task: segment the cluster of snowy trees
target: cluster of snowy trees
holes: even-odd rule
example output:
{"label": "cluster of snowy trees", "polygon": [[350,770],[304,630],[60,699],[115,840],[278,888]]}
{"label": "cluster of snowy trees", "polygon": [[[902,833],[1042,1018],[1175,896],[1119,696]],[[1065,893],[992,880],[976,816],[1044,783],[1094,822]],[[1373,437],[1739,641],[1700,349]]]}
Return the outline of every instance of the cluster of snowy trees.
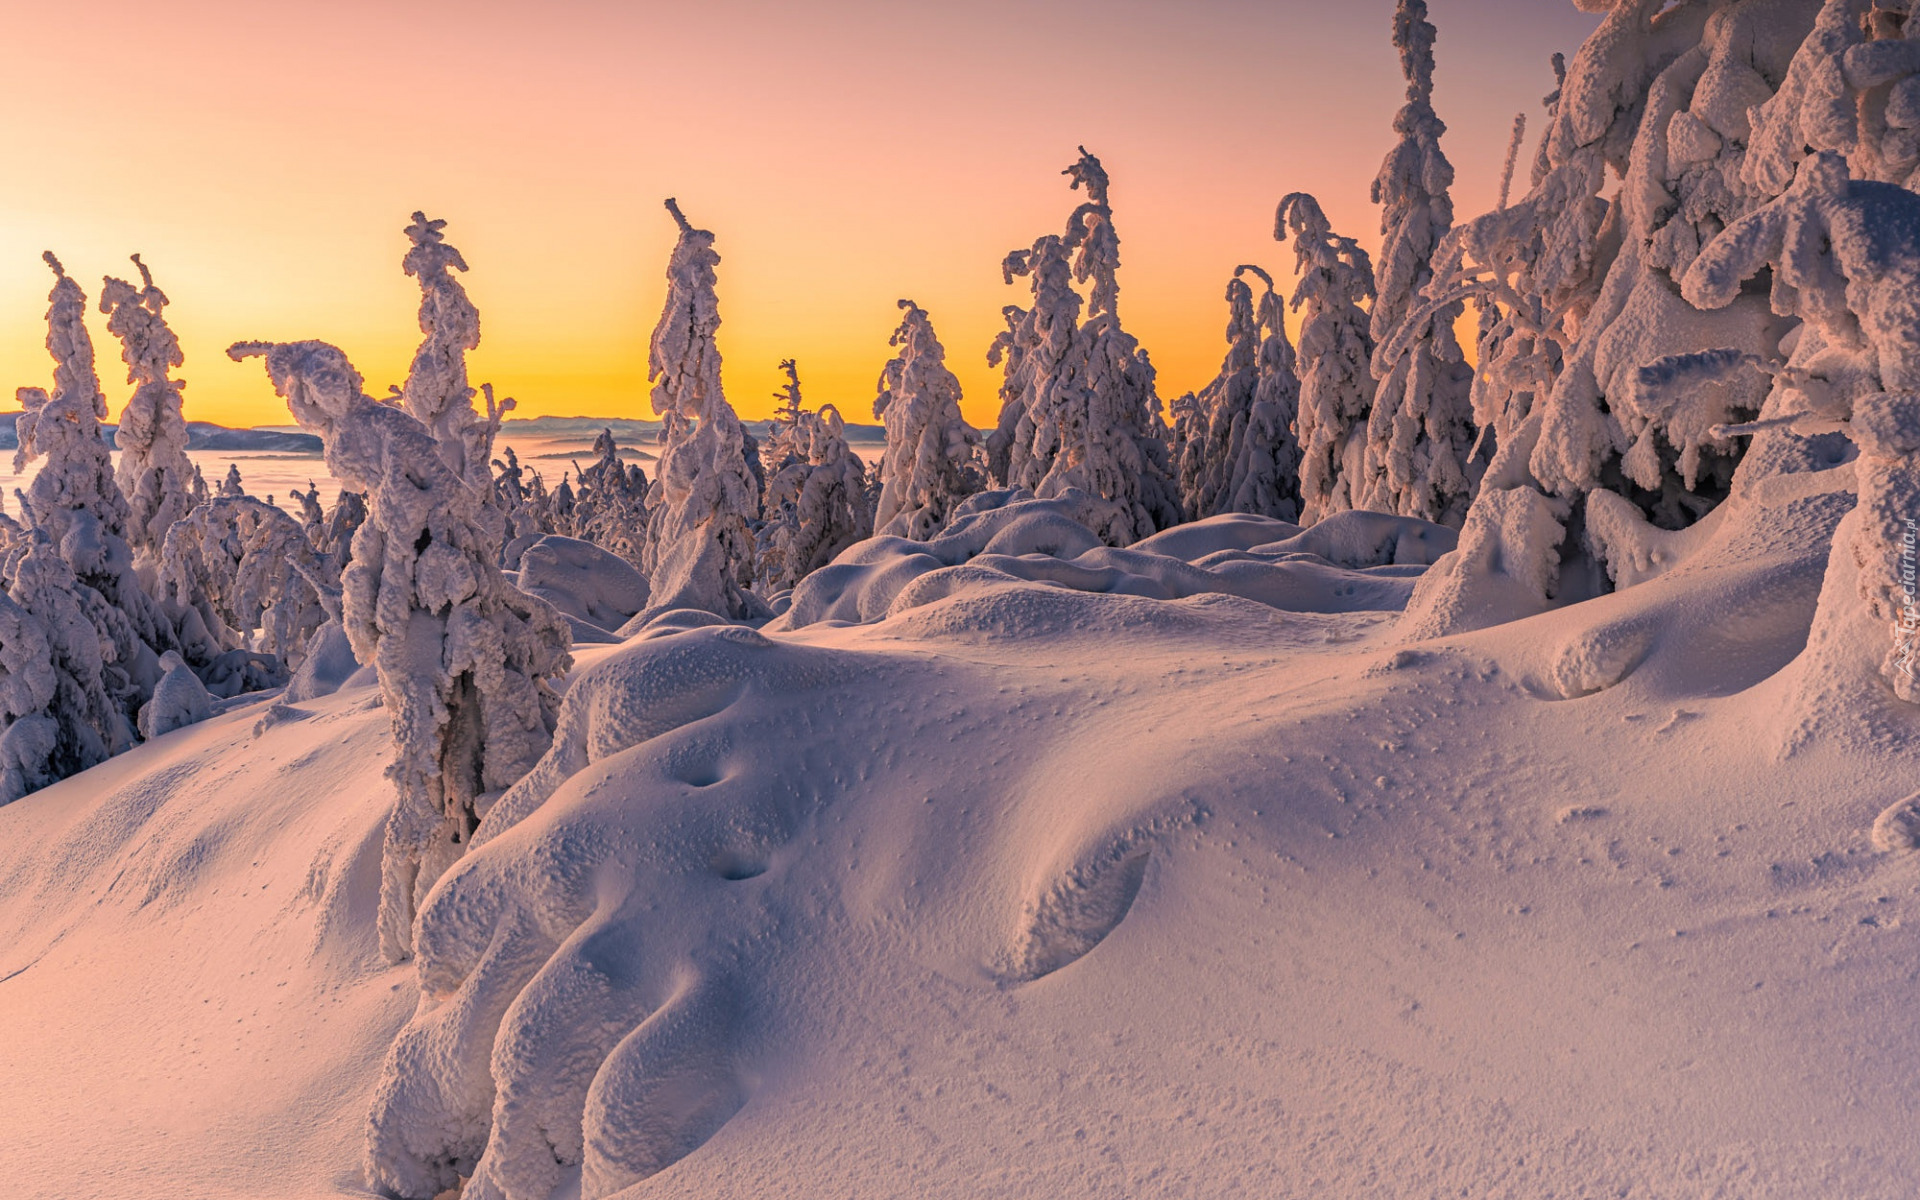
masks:
{"label": "cluster of snowy trees", "polygon": [[[187,458],[179,350],[153,277],[106,280],[99,298],[132,384],[111,461],[83,291],[49,253],[52,389],[21,388],[17,468],[42,463],[13,517],[0,512],[0,803],[213,710],[216,699],[287,682],[332,637],[377,671],[397,740],[381,931],[389,955],[407,954],[414,904],[460,852],[492,801],[546,749],[571,640],[568,620],[517,583],[526,552],[546,536],[591,543],[644,575],[645,617],[688,608],[743,622],[771,617],[804,577],[872,534],[930,541],[981,492],[1062,500],[1100,540],[1123,547],[1183,521],[1241,512],[1309,524],[1351,509],[1416,517],[1462,530],[1457,561],[1415,597],[1429,633],[1566,603],[1635,581],[1659,538],[1702,520],[1746,478],[1856,459],[1861,508],[1848,536],[1865,608],[1892,628],[1884,673],[1898,694],[1915,700],[1920,618],[1901,553],[1920,509],[1920,194],[1920,26],[1905,0],[1618,0],[1571,62],[1560,58],[1526,192],[1510,195],[1526,121],[1518,118],[1495,211],[1456,222],[1433,93],[1436,33],[1423,0],[1399,0],[1391,31],[1407,87],[1371,197],[1382,212],[1377,259],[1301,191],[1279,201],[1273,236],[1293,250],[1298,281],[1286,296],[1265,269],[1242,264],[1226,283],[1226,355],[1214,380],[1163,406],[1150,360],[1119,316],[1119,240],[1106,167],[1084,148],[1064,173],[1077,198],[1062,227],[1005,256],[1003,277],[1028,289],[987,352],[1002,374],[995,427],[972,429],[929,313],[905,299],[871,410],[885,428],[886,452],[869,467],[852,451],[837,407],[807,408],[793,361],[764,445],[740,420],[722,390],[715,238],[666,201],[678,232],[648,360],[652,410],[662,424],[653,478],[623,459],[610,431],[554,488],[495,441],[513,404],[466,374],[481,328],[442,222],[414,213],[402,268],[419,283],[421,344],[403,385],[374,400],[344,353],[320,342],[234,345],[234,357],[257,356],[298,421],[324,438],[329,469],[347,488],[329,510],[313,489],[288,498],[299,514],[247,495],[236,470],[211,493]],[[1472,355],[1455,333],[1472,309]]]}

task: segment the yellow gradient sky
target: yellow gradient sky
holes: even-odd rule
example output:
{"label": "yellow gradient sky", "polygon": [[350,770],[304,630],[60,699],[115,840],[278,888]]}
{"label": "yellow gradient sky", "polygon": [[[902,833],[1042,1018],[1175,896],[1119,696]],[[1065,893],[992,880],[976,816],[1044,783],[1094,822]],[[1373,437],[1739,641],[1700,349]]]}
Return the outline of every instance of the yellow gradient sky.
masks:
{"label": "yellow gradient sky", "polygon": [[[930,310],[977,425],[993,421],[997,375],[983,361],[1002,306],[1026,295],[999,278],[1003,253],[1060,228],[1075,199],[1061,173],[1082,141],[1109,167],[1123,254],[1121,316],[1154,357],[1166,398],[1204,383],[1222,355],[1223,284],[1236,263],[1252,261],[1290,279],[1292,259],[1270,236],[1275,201],[1288,190],[1315,191],[1340,229],[1374,246],[1379,227],[1366,190],[1389,143],[1402,83],[1387,36],[1393,0],[1205,0],[1177,3],[981,0],[943,5],[854,0],[806,5],[720,0],[697,4],[587,0],[289,4],[92,0],[61,7],[6,0],[8,36],[0,46],[0,163],[0,385],[46,385],[44,249],[54,249],[91,294],[137,250],[154,269],[185,347],[188,418],[238,425],[287,422],[257,363],[231,364],[219,351],[234,339],[324,338],[344,347],[379,395],[401,379],[416,340],[417,287],[399,269],[411,210],[447,219],[484,326],[471,374],[518,398],[522,414],[648,416],[644,363],[674,229],[660,199],[674,194],[693,221],[717,232],[727,392],[744,417],[766,416],[781,357],[798,358],[810,403],[836,402],[851,421],[866,421],[900,296]],[[1440,33],[1438,93],[1462,215],[1490,206],[1513,113],[1525,108],[1536,128],[1552,50],[1572,51],[1596,20],[1557,0],[1429,0]],[[128,392],[115,344],[94,317],[102,380],[116,415]]]}

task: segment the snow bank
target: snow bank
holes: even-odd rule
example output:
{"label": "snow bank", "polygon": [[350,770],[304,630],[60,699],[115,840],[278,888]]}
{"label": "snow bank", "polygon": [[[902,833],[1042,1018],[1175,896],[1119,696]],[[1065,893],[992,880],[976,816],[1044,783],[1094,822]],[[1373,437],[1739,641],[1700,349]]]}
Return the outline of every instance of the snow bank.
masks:
{"label": "snow bank", "polygon": [[[768,628],[786,630],[828,621],[857,623],[878,620],[965,590],[1015,581],[1040,582],[1084,591],[1176,599],[1217,592],[1297,611],[1398,610],[1405,605],[1419,571],[1454,546],[1452,531],[1417,520],[1366,513],[1341,514],[1307,530],[1266,518],[1231,518],[1171,530],[1122,551],[1106,546],[1083,521],[1090,507],[1079,493],[1070,491],[1056,500],[1035,500],[1020,492],[984,493],[962,507],[944,533],[923,543],[883,536],[858,544],[794,588],[787,610]],[[1251,535],[1284,535],[1258,545],[1241,545]]]}

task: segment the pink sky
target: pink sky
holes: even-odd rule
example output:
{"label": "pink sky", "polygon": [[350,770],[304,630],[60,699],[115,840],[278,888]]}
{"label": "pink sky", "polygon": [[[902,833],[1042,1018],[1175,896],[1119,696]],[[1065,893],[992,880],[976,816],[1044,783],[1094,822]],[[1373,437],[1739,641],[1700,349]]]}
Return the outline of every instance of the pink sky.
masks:
{"label": "pink sky", "polygon": [[[1121,316],[1152,354],[1168,399],[1209,379],[1222,353],[1223,283],[1240,261],[1291,277],[1291,256],[1270,239],[1274,203],[1289,190],[1316,192],[1339,228],[1371,246],[1379,234],[1366,189],[1388,147],[1402,86],[1388,36],[1391,0],[1168,3],[769,4],[443,3],[274,6],[207,0],[167,5],[98,0],[77,9],[14,11],[0,69],[9,115],[0,137],[13,184],[0,195],[0,362],[6,387],[46,383],[44,249],[54,249],[91,293],[138,250],[169,294],[185,348],[188,417],[237,424],[286,422],[257,365],[232,365],[219,351],[234,338],[327,338],[349,351],[378,395],[402,377],[415,341],[416,288],[399,270],[409,212],[441,217],[474,270],[465,279],[484,319],[473,371],[535,413],[646,416],[645,352],[674,230],[659,201],[674,194],[694,221],[717,232],[728,395],[747,418],[769,412],[779,358],[797,357],[809,397],[865,421],[900,296],[930,310],[977,423],[992,422],[998,376],[983,361],[1003,306],[1026,296],[999,276],[1003,253],[1060,228],[1075,199],[1060,173],[1083,141],[1109,168],[1123,258]],[[1525,108],[1536,126],[1552,50],[1572,51],[1596,18],[1540,0],[1429,0],[1440,33],[1438,93],[1462,216],[1490,206],[1513,114]],[[96,320],[104,385],[116,413],[127,392],[115,347]]]}

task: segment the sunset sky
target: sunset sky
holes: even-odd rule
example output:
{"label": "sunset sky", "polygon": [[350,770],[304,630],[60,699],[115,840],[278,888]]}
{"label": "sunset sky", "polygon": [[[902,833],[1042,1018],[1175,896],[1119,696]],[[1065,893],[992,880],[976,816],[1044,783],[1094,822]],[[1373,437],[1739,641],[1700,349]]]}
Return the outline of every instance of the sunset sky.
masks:
{"label": "sunset sky", "polygon": [[[1062,226],[1075,198],[1061,173],[1083,141],[1109,168],[1123,256],[1121,316],[1152,354],[1167,398],[1209,379],[1221,358],[1225,279],[1243,261],[1291,278],[1292,256],[1270,238],[1275,201],[1292,189],[1317,193],[1339,229],[1375,246],[1379,222],[1366,190],[1387,148],[1403,88],[1388,33],[1393,0],[906,4],[851,0],[805,5],[719,0],[694,5],[573,0],[277,5],[89,0],[75,7],[10,3],[0,69],[8,116],[0,132],[9,185],[0,195],[0,390],[50,381],[43,317],[51,278],[38,255],[52,248],[90,293],[140,251],[173,302],[169,315],[186,348],[187,417],[231,424],[286,423],[257,363],[232,364],[219,353],[233,339],[328,339],[349,352],[376,396],[401,379],[416,341],[417,286],[399,270],[412,210],[447,219],[484,326],[471,376],[519,399],[522,414],[646,415],[646,342],[660,305],[674,227],[660,200],[675,195],[692,221],[717,233],[727,393],[744,417],[766,416],[780,358],[797,357],[808,397],[865,422],[900,296],[928,308],[966,390],[968,418],[991,424],[998,376],[983,359],[1004,305],[1025,300],[1025,281],[1002,285],[1002,255]],[[1524,108],[1537,131],[1553,50],[1572,51],[1597,20],[1555,0],[1429,0],[1440,34],[1437,96],[1462,216],[1490,207],[1513,115]],[[117,350],[95,313],[102,381],[116,415],[128,392]]]}

